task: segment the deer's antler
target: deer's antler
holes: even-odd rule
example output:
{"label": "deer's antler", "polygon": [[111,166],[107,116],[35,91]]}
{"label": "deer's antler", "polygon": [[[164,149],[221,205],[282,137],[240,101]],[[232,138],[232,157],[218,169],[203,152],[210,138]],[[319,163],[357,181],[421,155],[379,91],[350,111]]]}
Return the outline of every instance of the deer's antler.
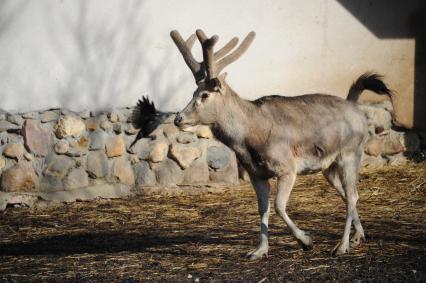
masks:
{"label": "deer's antler", "polygon": [[[221,71],[228,65],[240,58],[242,54],[244,54],[249,47],[253,41],[255,36],[255,32],[251,31],[245,38],[241,44],[233,52],[229,54],[218,62],[217,61],[217,65],[216,69],[218,75]],[[231,47],[228,52],[232,49]],[[234,47],[237,44],[235,43]]]}
{"label": "deer's antler", "polygon": [[208,38],[202,30],[198,28],[196,34],[202,46],[203,54],[203,62],[201,63],[196,61],[191,52],[192,47],[194,43],[195,38],[194,34],[189,37],[186,42],[183,40],[178,31],[175,30],[171,32],[171,36],[182,55],[186,63],[191,70],[195,78],[197,84],[201,81],[207,78],[209,81],[216,78],[225,67],[238,59],[248,48],[252,42],[255,36],[255,32],[250,32],[239,46],[232,52],[228,54],[238,43],[238,38],[236,37],[232,38],[226,45],[216,52],[213,52],[214,47],[219,38],[217,35]]}
{"label": "deer's antler", "polygon": [[210,80],[216,77],[215,66],[216,68],[215,63],[213,49],[218,40],[218,36],[216,35],[215,35],[210,38],[208,38],[202,30],[198,29],[196,32],[196,34],[202,46],[203,54],[204,66],[206,70],[207,78],[207,80]]}
{"label": "deer's antler", "polygon": [[191,50],[195,42],[196,37],[193,33],[185,42],[177,30],[173,30],[170,34],[172,38],[182,55],[186,63],[192,72],[197,83],[204,79],[205,79],[205,72],[204,68],[201,63],[197,62],[193,56]]}
{"label": "deer's antler", "polygon": [[226,66],[237,60],[248,48],[252,42],[255,36],[255,32],[250,32],[245,38],[238,48],[233,51],[232,53],[228,54],[238,43],[238,39],[236,36],[232,39],[223,47],[217,52],[213,53],[213,49],[218,40],[218,36],[216,34],[209,39],[202,30],[199,29],[195,32],[201,44],[203,49],[203,53],[204,65],[206,69],[207,79],[210,80],[216,78]]}

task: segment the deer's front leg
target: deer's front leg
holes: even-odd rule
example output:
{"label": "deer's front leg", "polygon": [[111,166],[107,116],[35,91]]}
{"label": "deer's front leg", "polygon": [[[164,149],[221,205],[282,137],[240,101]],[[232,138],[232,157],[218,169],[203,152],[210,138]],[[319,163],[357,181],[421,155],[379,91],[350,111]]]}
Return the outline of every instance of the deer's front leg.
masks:
{"label": "deer's front leg", "polygon": [[260,217],[260,242],[257,248],[246,255],[251,259],[249,260],[254,260],[259,259],[268,254],[268,225],[270,208],[269,201],[269,194],[270,188],[269,184],[268,179],[262,179],[254,177],[251,177],[251,181],[256,193],[258,201],[258,209]]}

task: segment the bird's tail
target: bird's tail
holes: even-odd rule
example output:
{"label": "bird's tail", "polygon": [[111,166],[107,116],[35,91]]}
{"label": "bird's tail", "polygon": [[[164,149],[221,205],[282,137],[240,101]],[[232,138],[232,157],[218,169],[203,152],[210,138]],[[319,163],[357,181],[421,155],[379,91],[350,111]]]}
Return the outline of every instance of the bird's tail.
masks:
{"label": "bird's tail", "polygon": [[162,123],[173,113],[165,112],[158,111],[155,107],[154,103],[147,98],[149,97],[143,96],[138,102],[133,111],[131,117],[131,121],[135,129],[141,129],[132,143],[130,147],[132,147],[139,139],[143,137],[147,137]]}

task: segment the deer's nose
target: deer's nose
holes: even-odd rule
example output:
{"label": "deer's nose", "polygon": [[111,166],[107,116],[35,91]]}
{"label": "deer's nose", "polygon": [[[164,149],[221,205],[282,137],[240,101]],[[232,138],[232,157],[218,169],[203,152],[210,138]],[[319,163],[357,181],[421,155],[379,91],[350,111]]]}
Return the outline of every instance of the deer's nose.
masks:
{"label": "deer's nose", "polygon": [[181,113],[178,113],[175,118],[174,121],[174,123],[178,128],[181,124],[183,119],[181,115],[179,114]]}

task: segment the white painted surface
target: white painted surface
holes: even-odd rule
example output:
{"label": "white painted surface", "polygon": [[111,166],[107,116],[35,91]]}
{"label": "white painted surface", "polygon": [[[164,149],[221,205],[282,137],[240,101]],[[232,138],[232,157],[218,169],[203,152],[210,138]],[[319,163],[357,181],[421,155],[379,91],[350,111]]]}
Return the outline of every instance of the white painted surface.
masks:
{"label": "white painted surface", "polygon": [[[295,95],[311,92],[324,92],[344,96],[351,82],[360,74],[367,70],[375,70],[384,74],[395,90],[404,93],[413,93],[414,39],[379,39],[337,2],[329,0],[317,1],[277,0],[266,1],[244,0],[225,1],[153,0],[142,1],[98,0],[87,1],[83,0],[44,1],[2,0],[0,7],[0,108],[10,111],[40,110],[55,107],[64,107],[76,110],[108,108],[114,106],[132,106],[142,94],[150,95],[162,110],[177,110],[183,107],[190,98],[195,87],[192,76],[169,36],[171,29],[178,29],[185,38],[197,28],[203,28],[209,36],[215,33],[220,35],[219,46],[224,44],[233,36],[243,37],[251,30],[256,31],[257,37],[244,56],[227,68],[229,84],[244,98],[253,98],[269,94]],[[200,59],[200,48],[197,44],[194,49]]]}

